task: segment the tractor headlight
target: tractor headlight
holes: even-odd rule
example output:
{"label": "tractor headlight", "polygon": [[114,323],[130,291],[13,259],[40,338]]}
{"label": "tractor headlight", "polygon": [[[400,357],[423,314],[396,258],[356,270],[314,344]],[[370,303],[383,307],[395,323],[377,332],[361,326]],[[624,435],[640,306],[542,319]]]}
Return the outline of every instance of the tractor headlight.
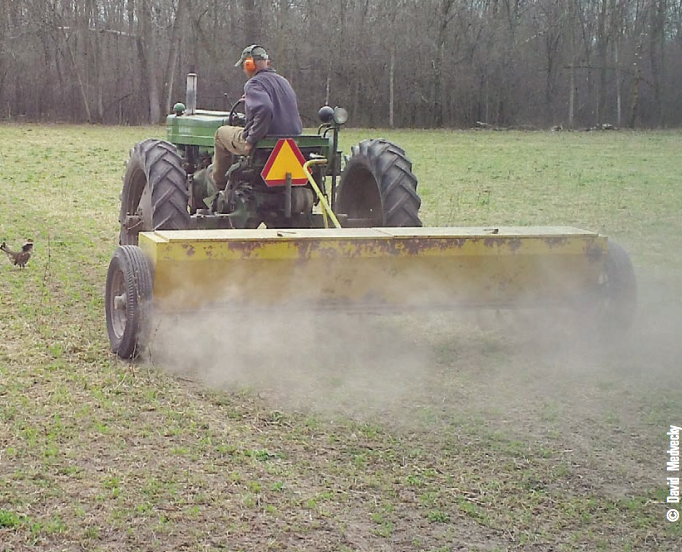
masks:
{"label": "tractor headlight", "polygon": [[334,122],[338,125],[342,125],[346,123],[348,119],[348,113],[346,109],[340,107],[336,107],[333,111],[333,118]]}

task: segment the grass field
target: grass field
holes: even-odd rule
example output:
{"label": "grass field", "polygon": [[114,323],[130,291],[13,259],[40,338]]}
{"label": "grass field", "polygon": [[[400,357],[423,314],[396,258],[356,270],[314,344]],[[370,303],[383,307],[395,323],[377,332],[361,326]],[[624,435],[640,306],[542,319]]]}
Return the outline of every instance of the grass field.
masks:
{"label": "grass field", "polygon": [[37,251],[25,271],[0,262],[0,550],[203,551],[214,550],[399,551],[676,551],[682,541],[682,523],[666,521],[668,429],[682,424],[682,254],[682,132],[521,133],[517,132],[344,131],[343,150],[363,138],[382,135],[402,145],[414,163],[423,200],[422,217],[426,225],[571,225],[599,231],[619,241],[631,254],[639,280],[640,307],[633,332],[619,346],[603,350],[544,331],[547,322],[526,313],[463,313],[359,318],[343,314],[295,320],[256,320],[231,316],[209,320],[208,334],[177,342],[148,361],[130,365],[109,353],[102,299],[108,262],[117,244],[119,196],[128,151],[139,139],[163,135],[163,128],[7,125],[0,126],[0,238],[17,247],[30,236]]}

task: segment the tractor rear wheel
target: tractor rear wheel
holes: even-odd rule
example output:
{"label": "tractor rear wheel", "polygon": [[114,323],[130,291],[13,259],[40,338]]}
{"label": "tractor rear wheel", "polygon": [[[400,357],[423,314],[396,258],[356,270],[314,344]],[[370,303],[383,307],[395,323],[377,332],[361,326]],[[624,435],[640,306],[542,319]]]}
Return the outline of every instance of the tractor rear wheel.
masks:
{"label": "tractor rear wheel", "polygon": [[336,211],[347,216],[349,225],[395,227],[422,226],[418,212],[422,201],[416,192],[417,180],[412,171],[412,166],[403,149],[393,143],[383,139],[371,139],[363,141],[352,147],[351,154],[341,175],[336,201]]}
{"label": "tractor rear wheel", "polygon": [[137,245],[139,232],[158,230],[182,230],[189,228],[190,216],[188,210],[189,195],[186,174],[182,166],[182,160],[175,147],[169,142],[153,139],[147,139],[135,145],[131,151],[124,178],[119,221],[121,225],[119,241],[120,245]]}
{"label": "tractor rear wheel", "polygon": [[595,315],[598,330],[600,335],[608,340],[620,337],[629,329],[634,320],[637,303],[637,288],[635,272],[628,254],[621,246],[613,241],[609,240],[608,245],[608,250],[600,283]]}
{"label": "tractor rear wheel", "polygon": [[105,308],[107,328],[112,351],[124,359],[134,358],[145,345],[148,337],[151,312],[153,281],[152,273],[146,257],[139,247],[125,244],[116,250],[110,262],[107,275],[105,297]]}

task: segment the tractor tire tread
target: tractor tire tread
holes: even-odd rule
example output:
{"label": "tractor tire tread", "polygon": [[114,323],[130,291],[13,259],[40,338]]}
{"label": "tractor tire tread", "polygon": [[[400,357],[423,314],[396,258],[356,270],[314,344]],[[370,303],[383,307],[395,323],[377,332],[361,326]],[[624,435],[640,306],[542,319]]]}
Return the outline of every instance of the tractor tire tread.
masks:
{"label": "tractor tire tread", "polygon": [[[371,171],[379,187],[383,214],[383,226],[390,227],[423,226],[418,213],[422,202],[417,192],[417,180],[412,171],[412,164],[406,156],[404,149],[385,139],[365,139],[351,148],[351,156],[349,160],[352,170],[354,162],[360,164]],[[342,194],[343,182],[343,175],[340,190]]]}
{"label": "tractor tire tread", "polygon": [[126,215],[132,215],[137,208],[145,186],[151,189],[152,214],[151,212],[152,227],[143,230],[180,230],[189,228],[190,217],[188,209],[189,194],[186,175],[182,165],[182,159],[173,144],[159,139],[146,139],[135,145],[131,150],[124,179],[121,207],[121,244],[137,245],[137,233],[129,236],[123,227]]}

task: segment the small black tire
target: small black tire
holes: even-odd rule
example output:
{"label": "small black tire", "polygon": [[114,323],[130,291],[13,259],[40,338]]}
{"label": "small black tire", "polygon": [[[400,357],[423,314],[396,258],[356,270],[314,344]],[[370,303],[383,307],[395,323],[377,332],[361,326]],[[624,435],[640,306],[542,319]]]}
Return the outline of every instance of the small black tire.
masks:
{"label": "small black tire", "polygon": [[419,215],[421,200],[417,192],[417,179],[412,170],[412,164],[407,157],[404,150],[395,144],[384,139],[367,139],[352,147],[351,154],[342,172],[336,198],[336,212],[347,215],[348,219],[369,219],[368,226],[387,227],[418,227],[422,225]]}
{"label": "small black tire", "polygon": [[[183,230],[189,228],[190,218],[188,209],[189,195],[186,173],[182,164],[182,159],[173,144],[162,140],[146,139],[132,148],[124,177],[119,220],[121,226],[119,240],[120,245],[137,245],[139,231],[168,230]],[[131,224],[131,216],[136,217],[137,223]]]}
{"label": "small black tire", "polygon": [[148,261],[141,248],[131,245],[124,245],[117,248],[110,262],[107,275],[105,297],[105,310],[107,329],[111,348],[121,359],[131,359],[136,357],[147,343],[152,315],[153,275]]}
{"label": "small black tire", "polygon": [[635,272],[628,253],[616,242],[609,240],[608,245],[608,250],[600,283],[597,301],[596,320],[598,331],[602,338],[615,339],[624,336],[632,325],[635,317],[637,305],[637,285]]}

